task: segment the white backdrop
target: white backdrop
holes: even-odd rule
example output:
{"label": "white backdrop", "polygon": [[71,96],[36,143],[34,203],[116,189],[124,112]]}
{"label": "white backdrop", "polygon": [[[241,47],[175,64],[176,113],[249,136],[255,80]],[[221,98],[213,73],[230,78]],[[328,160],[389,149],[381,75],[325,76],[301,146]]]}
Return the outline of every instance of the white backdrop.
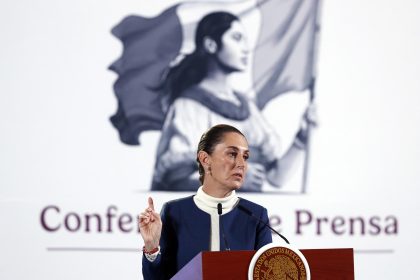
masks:
{"label": "white backdrop", "polygon": [[[112,87],[116,75],[106,69],[121,53],[121,45],[110,33],[110,29],[128,14],[154,15],[177,1],[156,1],[156,6],[145,5],[146,1],[19,1],[2,1],[0,5],[0,82],[0,210],[1,246],[0,279],[141,279],[141,255],[137,250],[143,245],[131,219],[145,207],[157,140],[160,132],[149,132],[142,135],[140,148],[122,145],[108,119],[117,107]],[[275,226],[298,248],[354,247],[355,251],[355,270],[357,279],[405,279],[417,273],[416,251],[420,249],[417,198],[420,181],[420,150],[417,145],[420,141],[420,83],[417,75],[420,71],[420,20],[417,15],[420,8],[419,1],[324,1],[322,6],[321,35],[318,64],[317,100],[320,125],[313,135],[308,190],[306,195],[247,194],[243,196],[267,207],[274,223],[280,216],[281,224]],[[271,103],[263,113],[268,117],[284,112],[303,96],[289,94]],[[163,202],[191,193],[152,193],[159,208]],[[85,215],[97,214],[101,222],[100,229],[92,217],[90,229],[86,227]],[[42,226],[41,213],[46,209],[46,226],[57,230],[49,232]],[[311,214],[312,222],[298,226],[298,213],[302,224]],[[360,225],[360,219],[366,224],[364,230]],[[77,228],[77,217],[82,220]]]}

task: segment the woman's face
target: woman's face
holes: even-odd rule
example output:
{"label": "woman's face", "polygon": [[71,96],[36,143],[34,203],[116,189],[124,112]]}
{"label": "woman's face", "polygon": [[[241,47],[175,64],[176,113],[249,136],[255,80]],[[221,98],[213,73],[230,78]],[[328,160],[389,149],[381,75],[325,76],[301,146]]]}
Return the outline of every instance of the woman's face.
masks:
{"label": "woman's face", "polygon": [[245,70],[248,63],[248,57],[249,51],[247,39],[244,29],[242,25],[239,21],[233,21],[230,28],[222,35],[221,42],[222,46],[216,54],[218,61],[226,67],[234,71],[241,71]]}
{"label": "woman's face", "polygon": [[211,174],[206,174],[206,178],[216,185],[230,191],[238,189],[242,186],[247,169],[247,160],[249,156],[249,152],[247,140],[241,134],[230,132],[224,135],[222,142],[216,145],[211,155],[209,155],[209,163],[211,170]]}

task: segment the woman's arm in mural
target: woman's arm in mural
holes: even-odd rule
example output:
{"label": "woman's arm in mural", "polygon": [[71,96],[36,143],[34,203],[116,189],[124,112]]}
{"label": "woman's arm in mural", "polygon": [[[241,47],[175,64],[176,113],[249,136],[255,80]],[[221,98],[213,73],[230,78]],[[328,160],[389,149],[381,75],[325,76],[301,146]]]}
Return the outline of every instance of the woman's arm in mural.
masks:
{"label": "woman's arm in mural", "polygon": [[302,118],[300,129],[296,135],[294,140],[291,145],[288,149],[282,156],[277,158],[272,167],[267,172],[267,181],[274,186],[281,187],[290,177],[293,172],[304,159],[304,156],[306,151],[306,147],[308,140],[308,131],[311,127],[316,126],[317,121],[316,110],[315,105],[311,104],[306,110]]}
{"label": "woman's arm in mural", "polygon": [[154,180],[170,187],[172,183],[192,177],[196,178],[195,182],[198,182],[198,169],[196,161],[196,151],[198,142],[202,132],[208,129],[206,116],[195,102],[189,99],[180,98],[173,103],[171,111],[166,120],[164,129],[162,131],[161,141],[159,145],[154,174]]}

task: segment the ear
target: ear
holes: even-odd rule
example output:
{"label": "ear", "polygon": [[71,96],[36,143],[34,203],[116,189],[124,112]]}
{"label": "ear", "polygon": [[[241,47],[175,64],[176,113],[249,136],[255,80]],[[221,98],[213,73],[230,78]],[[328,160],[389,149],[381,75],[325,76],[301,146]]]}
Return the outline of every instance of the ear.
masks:
{"label": "ear", "polygon": [[206,51],[211,54],[215,54],[217,51],[217,47],[218,49],[217,43],[211,38],[207,36],[205,36],[203,42],[203,46]]}
{"label": "ear", "polygon": [[198,154],[198,158],[201,164],[204,168],[208,167],[211,163],[211,159],[208,153],[204,151],[199,151]]}

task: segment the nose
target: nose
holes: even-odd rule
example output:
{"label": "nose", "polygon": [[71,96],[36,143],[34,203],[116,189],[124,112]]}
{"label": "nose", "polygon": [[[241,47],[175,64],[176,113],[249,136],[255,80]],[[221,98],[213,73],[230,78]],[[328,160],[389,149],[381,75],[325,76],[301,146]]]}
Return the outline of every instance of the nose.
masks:
{"label": "nose", "polygon": [[242,53],[246,55],[248,55],[250,53],[250,49],[248,40],[245,38],[243,38],[242,43]]}
{"label": "nose", "polygon": [[246,55],[248,55],[250,53],[250,49],[248,44],[249,43],[245,42],[242,48],[242,53]]}
{"label": "nose", "polygon": [[240,157],[237,157],[236,163],[236,167],[241,169],[245,169],[247,163],[243,157],[242,156],[238,156]]}

